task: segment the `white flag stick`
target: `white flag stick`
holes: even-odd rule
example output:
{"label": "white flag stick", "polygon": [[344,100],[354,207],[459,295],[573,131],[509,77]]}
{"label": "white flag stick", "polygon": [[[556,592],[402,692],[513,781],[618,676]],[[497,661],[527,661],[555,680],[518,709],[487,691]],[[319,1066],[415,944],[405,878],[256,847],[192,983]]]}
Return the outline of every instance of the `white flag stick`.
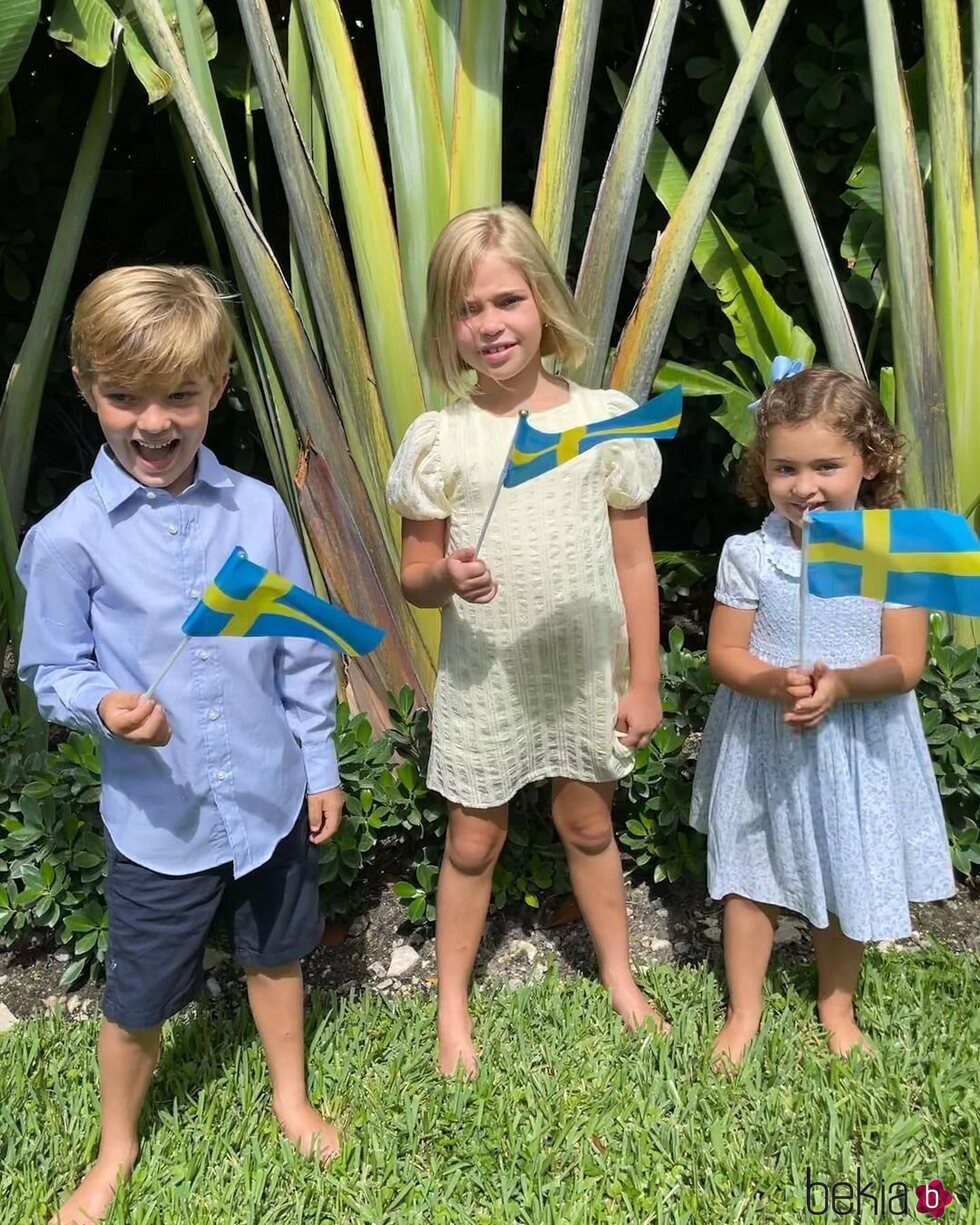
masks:
{"label": "white flag stick", "polygon": [[529,412],[525,409],[521,409],[518,415],[518,422],[511,440],[492,500],[489,507],[475,547],[475,558],[478,557],[483,543],[496,505],[498,500],[509,465],[511,451],[522,419],[527,417]]}
{"label": "white flag stick", "polygon": [[190,641],[189,636],[184,636],[154,681],[146,690],[143,697],[152,697],[155,690],[177,660]]}
{"label": "white flag stick", "polygon": [[801,563],[798,654],[798,659],[801,666],[806,666],[806,618],[808,598],[808,551],[810,518],[808,510],[802,517]]}

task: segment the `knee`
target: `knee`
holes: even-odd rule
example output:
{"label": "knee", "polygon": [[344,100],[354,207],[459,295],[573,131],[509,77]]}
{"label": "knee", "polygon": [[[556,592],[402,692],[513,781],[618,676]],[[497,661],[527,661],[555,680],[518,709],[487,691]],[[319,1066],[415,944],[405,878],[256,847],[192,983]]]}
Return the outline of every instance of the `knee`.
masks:
{"label": "knee", "polygon": [[587,855],[598,855],[607,849],[614,841],[611,821],[607,813],[603,812],[595,815],[573,820],[563,820],[556,818],[556,826],[563,843],[566,847]]}
{"label": "knee", "polygon": [[465,875],[472,876],[481,875],[493,869],[504,843],[506,835],[495,827],[490,826],[485,830],[469,830],[463,834],[449,832],[447,839],[445,857],[455,870]]}

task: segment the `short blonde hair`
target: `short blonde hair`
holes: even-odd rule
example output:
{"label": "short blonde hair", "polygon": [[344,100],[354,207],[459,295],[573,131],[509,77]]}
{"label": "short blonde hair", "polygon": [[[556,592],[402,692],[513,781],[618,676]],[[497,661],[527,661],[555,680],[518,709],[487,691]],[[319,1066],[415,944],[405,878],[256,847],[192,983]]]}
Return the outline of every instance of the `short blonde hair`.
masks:
{"label": "short blonde hair", "polygon": [[478,208],[462,213],[449,222],[438,237],[430,257],[427,282],[427,314],[424,332],[425,360],[432,374],[452,395],[465,396],[473,388],[467,367],[460,358],[453,328],[470,287],[477,262],[491,251],[514,266],[526,279],[544,325],[541,354],[555,356],[560,366],[576,366],[584,357],[590,345],[577,304],[527,215],[513,204],[495,208]]}
{"label": "short blonde hair", "polygon": [[232,324],[223,300],[227,297],[204,269],[190,266],[158,265],[133,265],[111,269],[93,280],[78,298],[72,320],[70,340],[71,359],[84,390],[88,390],[94,380],[116,380],[133,386],[151,378],[206,378],[216,382],[227,370],[232,348]]}

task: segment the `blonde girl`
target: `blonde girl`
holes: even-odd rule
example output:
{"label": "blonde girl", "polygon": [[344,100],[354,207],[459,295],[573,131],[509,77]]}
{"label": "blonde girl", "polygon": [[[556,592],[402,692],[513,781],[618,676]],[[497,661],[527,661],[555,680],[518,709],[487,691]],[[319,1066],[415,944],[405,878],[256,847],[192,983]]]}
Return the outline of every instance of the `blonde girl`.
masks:
{"label": "blonde girl", "polygon": [[389,475],[388,500],[403,517],[402,589],[412,604],[442,609],[442,633],[427,784],[449,801],[449,826],[438,886],[436,933],[439,1063],[443,1073],[477,1070],[468,1005],[469,981],[489,906],[493,870],[507,835],[508,801],[532,781],[551,779],[553,819],[568,856],[571,881],[597,951],[600,976],[626,1026],[664,1023],[632,979],[622,872],[609,814],[615,783],[632,768],[634,752],[660,723],[658,597],[645,505],[660,476],[660,456],[655,442],[627,440],[595,448],[551,472],[501,494],[479,557],[474,552],[522,408],[536,428],[553,433],[608,417],[634,406],[620,392],[585,389],[548,370],[544,358],[571,366],[583,356],[587,344],[573,299],[526,216],[514,206],[467,211],[448,224],[435,245],[429,266],[426,352],[432,375],[455,399],[446,409],[422,413],[407,432]]}
{"label": "blonde girl", "polygon": [[741,487],[750,502],[768,501],[773,508],[759,531],[727,540],[720,561],[708,649],[709,664],[721,684],[707,722],[695,780],[691,824],[708,834],[708,884],[712,897],[724,900],[724,952],[729,994],[728,1016],[714,1046],[718,1062],[738,1062],[761,1025],[763,984],[780,908],[796,912],[809,919],[818,975],[817,1010],[834,1053],[868,1046],[855,1018],[854,1000],[865,942],[910,934],[909,902],[941,899],[953,892],[952,871],[940,800],[913,690],[925,668],[927,612],[863,598],[807,599],[806,663],[797,658],[800,601],[801,525],[804,513],[898,506],[901,442],[869,387],[840,371],[813,368],[780,380],[766,390],[756,414],[756,435],[744,456]]}

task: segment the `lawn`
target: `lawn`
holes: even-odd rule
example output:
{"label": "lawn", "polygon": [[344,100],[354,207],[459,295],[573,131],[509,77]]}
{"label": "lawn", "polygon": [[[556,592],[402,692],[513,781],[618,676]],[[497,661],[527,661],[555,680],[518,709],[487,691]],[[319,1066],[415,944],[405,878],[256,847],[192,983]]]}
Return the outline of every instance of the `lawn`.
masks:
{"label": "lawn", "polygon": [[[863,976],[862,1017],[879,1053],[845,1062],[829,1057],[813,1013],[813,972],[806,966],[782,966],[771,974],[765,1030],[744,1068],[730,1080],[713,1073],[705,1054],[722,1009],[721,984],[709,967],[654,966],[644,978],[674,1020],[672,1038],[630,1037],[610,1015],[597,984],[550,975],[533,987],[477,990],[474,1003],[484,1064],[476,1083],[442,1081],[433,1066],[433,1002],[418,997],[315,999],[309,1016],[310,1076],[313,1102],[342,1122],[346,1139],[342,1156],[325,1170],[305,1163],[280,1139],[268,1111],[269,1093],[260,1049],[245,1011],[212,1005],[168,1027],[164,1058],[145,1113],[142,1161],[110,1219],[117,1225],[402,1225],[603,1225],[607,1222],[731,1223],[902,1219],[881,1204],[896,1182],[908,1187],[908,1218],[919,1221],[914,1186],[938,1177],[956,1196],[944,1219],[953,1223],[980,1220],[980,957],[950,954],[937,947],[923,953],[870,953]],[[97,1144],[94,1022],[71,1023],[57,1017],[23,1023],[0,1037],[0,1066],[6,1114],[0,1151],[0,1217],[6,1225],[35,1225],[90,1162]],[[852,1211],[838,1216],[822,1187],[842,1178],[852,1185]],[[863,1216],[855,1218],[858,1166],[863,1189]],[[843,1182],[836,1190],[838,1209],[849,1201]]]}

